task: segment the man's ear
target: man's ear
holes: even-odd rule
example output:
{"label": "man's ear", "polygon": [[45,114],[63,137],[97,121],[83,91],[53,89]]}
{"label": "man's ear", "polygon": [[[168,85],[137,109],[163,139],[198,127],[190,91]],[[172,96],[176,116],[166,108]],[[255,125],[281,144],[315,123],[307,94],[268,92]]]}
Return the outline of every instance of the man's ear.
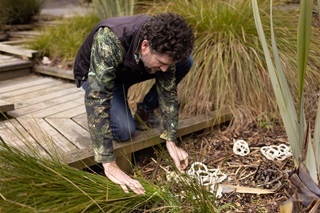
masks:
{"label": "man's ear", "polygon": [[149,42],[147,40],[143,40],[141,44],[141,49],[144,50],[149,47]]}

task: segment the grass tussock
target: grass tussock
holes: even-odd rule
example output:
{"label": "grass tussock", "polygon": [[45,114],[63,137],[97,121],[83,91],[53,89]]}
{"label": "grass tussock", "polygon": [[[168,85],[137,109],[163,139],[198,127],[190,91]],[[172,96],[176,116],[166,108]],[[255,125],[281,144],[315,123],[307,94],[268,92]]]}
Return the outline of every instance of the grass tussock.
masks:
{"label": "grass tussock", "polygon": [[[146,7],[150,7],[148,14],[156,14],[167,11],[177,13],[185,17],[193,28],[196,36],[196,41],[193,53],[195,64],[190,72],[178,87],[181,117],[186,117],[204,113],[208,111],[225,107],[230,107],[237,116],[235,122],[242,122],[249,121],[266,112],[272,116],[280,118],[266,65],[263,52],[260,44],[253,16],[251,1],[241,0],[209,0],[197,1],[183,0],[169,1],[163,0]],[[274,10],[274,25],[283,66],[291,88],[296,92],[297,71],[296,58],[296,41],[298,14],[294,11],[280,9],[282,5],[278,3]],[[320,78],[318,61],[320,56],[319,30],[315,29],[311,47],[310,58],[306,80],[307,90],[312,91],[318,87]],[[270,34],[269,19],[270,2],[262,0],[259,4],[262,21],[266,34]],[[151,83],[145,83],[131,89],[131,101],[141,100]],[[244,118],[238,115],[245,115]]]}
{"label": "grass tussock", "polygon": [[125,194],[119,185],[115,184],[105,177],[93,172],[88,172],[72,168],[55,158],[41,157],[33,157],[38,151],[33,150],[34,154],[27,154],[9,145],[0,139],[0,207],[1,212],[62,212],[66,213],[81,212],[174,212],[218,212],[229,205],[224,205],[218,208],[215,204],[215,195],[208,192],[200,185],[188,178],[182,179],[177,183],[169,182],[165,180],[155,183],[150,182],[140,176],[138,171],[135,176],[141,183],[146,190],[145,195],[137,195],[132,192]]}
{"label": "grass tussock", "polygon": [[85,16],[77,16],[66,19],[60,20],[61,23],[53,26],[47,26],[41,30],[42,34],[43,35],[38,38],[27,44],[31,49],[35,49],[39,51],[42,56],[46,56],[52,59],[60,59],[65,62],[69,61],[73,62],[78,50],[89,33],[94,25],[99,21],[98,15],[93,14]]}
{"label": "grass tussock", "polygon": [[106,178],[99,175],[78,170],[71,168],[65,164],[43,158],[41,159],[32,157],[31,155],[25,154],[12,147],[2,142],[0,150],[0,163],[1,167],[0,176],[0,203],[4,210],[10,212],[19,210],[19,212],[102,212],[130,212],[142,210],[147,206],[151,206],[155,203],[163,202],[162,196],[164,196],[161,190],[155,186],[151,186],[144,182],[142,183],[146,189],[146,194],[138,196],[132,193],[126,194],[122,191],[121,187],[111,182]]}

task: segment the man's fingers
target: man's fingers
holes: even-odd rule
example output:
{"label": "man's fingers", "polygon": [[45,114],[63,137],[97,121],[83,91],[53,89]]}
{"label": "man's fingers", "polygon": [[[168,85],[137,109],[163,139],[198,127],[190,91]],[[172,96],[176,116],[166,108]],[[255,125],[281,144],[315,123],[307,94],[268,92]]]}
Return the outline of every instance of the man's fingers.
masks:
{"label": "man's fingers", "polygon": [[132,179],[130,179],[129,182],[126,183],[126,184],[134,193],[139,194],[143,194],[145,193],[145,189],[143,187],[140,183],[139,181]]}
{"label": "man's fingers", "polygon": [[110,162],[112,163],[105,163],[103,164],[105,171],[106,176],[113,182],[120,185],[123,190],[125,193],[129,193],[129,188],[134,192],[137,194],[144,194],[145,192],[145,190],[139,181],[133,179],[126,174],[119,168],[115,162]]}
{"label": "man's fingers", "polygon": [[180,162],[180,170],[185,170],[188,166],[188,157],[186,158]]}
{"label": "man's fingers", "polygon": [[185,170],[187,168],[189,164],[188,160],[188,156],[185,160]]}
{"label": "man's fingers", "polygon": [[177,152],[179,161],[177,165],[176,163],[177,168],[182,171],[183,169],[184,171],[187,167],[188,165],[188,155],[185,151],[180,148],[178,148]]}
{"label": "man's fingers", "polygon": [[125,186],[127,185],[120,185],[123,190],[125,193],[129,193],[129,191],[127,187]]}
{"label": "man's fingers", "polygon": [[125,193],[129,193],[128,186],[134,193],[139,194],[144,194],[145,192],[145,190],[142,185],[138,184],[139,185],[130,183],[125,185],[120,184],[121,187]]}
{"label": "man's fingers", "polygon": [[131,190],[135,193],[140,195],[141,194],[145,194],[145,190],[142,186],[140,187],[133,186],[129,186]]}

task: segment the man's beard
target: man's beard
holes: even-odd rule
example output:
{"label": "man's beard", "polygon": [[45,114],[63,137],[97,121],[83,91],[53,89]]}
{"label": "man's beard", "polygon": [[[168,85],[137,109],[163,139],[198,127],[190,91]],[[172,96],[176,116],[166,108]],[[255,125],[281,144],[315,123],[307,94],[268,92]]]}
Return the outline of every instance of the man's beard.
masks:
{"label": "man's beard", "polygon": [[150,53],[145,55],[140,55],[141,61],[143,62],[146,72],[150,74],[154,74],[160,71],[162,70],[158,67],[156,68],[154,67],[150,67],[147,62],[148,60],[149,58],[150,60],[151,55]]}
{"label": "man's beard", "polygon": [[160,71],[162,71],[158,68],[152,68],[145,66],[146,72],[150,74],[154,74]]}

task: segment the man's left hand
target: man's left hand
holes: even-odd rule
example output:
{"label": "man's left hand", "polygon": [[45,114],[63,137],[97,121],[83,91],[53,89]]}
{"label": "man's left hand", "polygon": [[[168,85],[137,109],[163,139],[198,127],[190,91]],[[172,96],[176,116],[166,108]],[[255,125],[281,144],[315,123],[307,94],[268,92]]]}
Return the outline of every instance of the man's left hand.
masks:
{"label": "man's left hand", "polygon": [[167,141],[166,144],[166,146],[170,155],[172,158],[177,168],[181,171],[185,170],[187,168],[188,164],[188,153],[184,150],[178,147],[177,146],[174,142],[170,141]]}

